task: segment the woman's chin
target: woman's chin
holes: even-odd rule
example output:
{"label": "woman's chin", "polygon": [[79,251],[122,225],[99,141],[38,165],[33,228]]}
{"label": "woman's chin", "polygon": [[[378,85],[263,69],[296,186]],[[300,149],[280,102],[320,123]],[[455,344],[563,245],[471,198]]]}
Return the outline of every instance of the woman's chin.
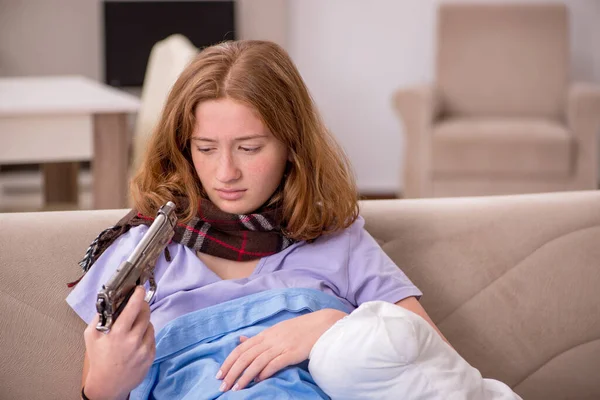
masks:
{"label": "woman's chin", "polygon": [[221,211],[232,214],[247,214],[251,213],[256,210],[257,207],[254,207],[245,201],[239,200],[226,200],[218,198],[213,202]]}

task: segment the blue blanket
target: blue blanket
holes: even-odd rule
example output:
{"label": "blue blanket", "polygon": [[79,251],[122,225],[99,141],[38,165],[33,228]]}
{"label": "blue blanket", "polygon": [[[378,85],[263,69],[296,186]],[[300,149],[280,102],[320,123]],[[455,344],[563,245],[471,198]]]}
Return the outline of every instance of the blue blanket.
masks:
{"label": "blue blanket", "polygon": [[315,384],[308,371],[308,361],[303,363],[285,368],[270,378],[258,383],[252,383],[241,391],[221,393],[218,389],[221,383],[215,376],[224,360],[239,343],[239,336],[252,337],[269,327],[279,322],[325,308],[332,308],[347,312],[351,312],[339,299],[316,290],[295,289],[272,290],[241,298],[190,313],[175,319],[165,326],[156,336],[156,358],[146,378],[131,394],[131,399],[219,399],[226,400],[249,399],[326,399],[330,398]]}

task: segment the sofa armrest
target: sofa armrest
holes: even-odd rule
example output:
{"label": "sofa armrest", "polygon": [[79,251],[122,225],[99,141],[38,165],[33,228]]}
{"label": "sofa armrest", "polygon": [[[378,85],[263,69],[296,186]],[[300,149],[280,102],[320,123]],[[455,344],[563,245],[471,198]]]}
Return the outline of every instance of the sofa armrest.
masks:
{"label": "sofa armrest", "polygon": [[393,94],[393,105],[403,123],[405,138],[404,166],[403,195],[408,198],[427,197],[432,195],[430,176],[431,164],[431,137],[432,125],[440,113],[440,104],[438,92],[434,85],[424,85],[400,89]]}
{"label": "sofa armrest", "polygon": [[573,83],[569,89],[567,103],[567,124],[573,135],[577,144],[575,171],[576,176],[574,189],[593,189],[597,188],[598,182],[598,135],[600,128],[600,86],[592,84],[580,83]]}

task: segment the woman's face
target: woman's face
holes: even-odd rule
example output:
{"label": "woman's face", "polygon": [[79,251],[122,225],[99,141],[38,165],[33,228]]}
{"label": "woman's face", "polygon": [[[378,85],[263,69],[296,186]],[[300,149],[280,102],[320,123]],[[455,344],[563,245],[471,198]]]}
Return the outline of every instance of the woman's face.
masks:
{"label": "woman's face", "polygon": [[262,122],[253,109],[241,103],[227,98],[223,99],[204,101],[198,105],[195,112],[196,122],[191,140],[191,153],[194,166],[202,185],[210,200],[223,211],[235,214],[250,214],[264,204],[272,195],[279,185],[284,173],[288,156],[288,152],[284,144],[275,138]]}

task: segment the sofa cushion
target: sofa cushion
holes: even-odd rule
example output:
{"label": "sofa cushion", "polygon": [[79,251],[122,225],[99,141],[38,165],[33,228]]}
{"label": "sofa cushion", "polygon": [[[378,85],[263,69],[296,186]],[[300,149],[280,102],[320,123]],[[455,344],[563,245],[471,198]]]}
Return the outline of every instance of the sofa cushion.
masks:
{"label": "sofa cushion", "polygon": [[568,176],[571,171],[573,141],[570,133],[561,125],[550,120],[536,119],[489,119],[456,118],[443,121],[434,126],[432,142],[433,175],[467,177],[480,175],[488,177],[493,174],[502,177],[555,177],[560,178]]}

